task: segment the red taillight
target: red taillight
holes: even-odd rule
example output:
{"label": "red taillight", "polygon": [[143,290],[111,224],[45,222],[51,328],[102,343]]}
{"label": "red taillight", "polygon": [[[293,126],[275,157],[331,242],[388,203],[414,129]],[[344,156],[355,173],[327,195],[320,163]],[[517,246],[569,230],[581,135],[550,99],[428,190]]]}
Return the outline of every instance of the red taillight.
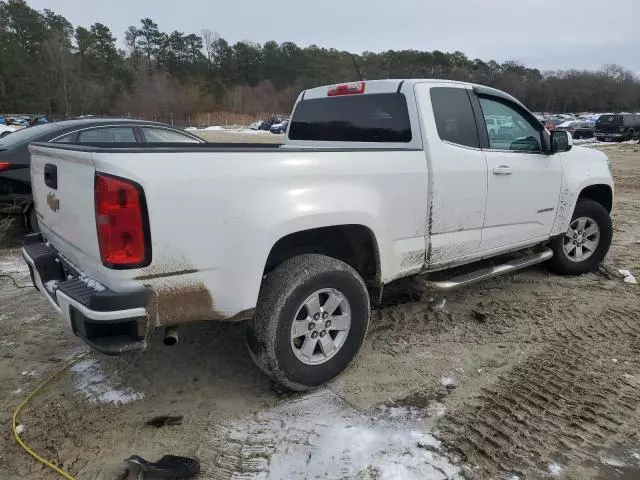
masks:
{"label": "red taillight", "polygon": [[356,82],[354,83],[342,84],[329,88],[327,96],[337,96],[344,95],[363,94],[365,90],[365,82]]}
{"label": "red taillight", "polygon": [[133,268],[147,266],[150,262],[150,248],[146,228],[147,222],[143,192],[140,186],[130,181],[101,174],[97,174],[95,180],[95,198],[96,220],[98,239],[102,261],[104,265],[110,268]]}
{"label": "red taillight", "polygon": [[11,162],[0,162],[0,171],[4,170],[9,168],[11,164]]}

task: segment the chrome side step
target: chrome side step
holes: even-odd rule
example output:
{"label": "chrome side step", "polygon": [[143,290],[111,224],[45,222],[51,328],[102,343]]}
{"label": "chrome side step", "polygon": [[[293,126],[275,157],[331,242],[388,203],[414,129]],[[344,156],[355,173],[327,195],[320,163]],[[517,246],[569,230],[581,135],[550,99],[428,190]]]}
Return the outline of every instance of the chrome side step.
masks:
{"label": "chrome side step", "polygon": [[504,274],[512,272],[549,260],[553,255],[552,250],[547,249],[541,252],[509,261],[503,264],[487,268],[483,268],[476,271],[441,281],[426,281],[424,286],[439,290],[451,290],[495,277]]}

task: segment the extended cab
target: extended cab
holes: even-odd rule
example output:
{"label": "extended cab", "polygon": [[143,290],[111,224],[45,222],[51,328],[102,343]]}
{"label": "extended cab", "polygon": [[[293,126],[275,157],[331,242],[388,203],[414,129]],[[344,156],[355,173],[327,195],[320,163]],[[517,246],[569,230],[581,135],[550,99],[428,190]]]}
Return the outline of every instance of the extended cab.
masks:
{"label": "extended cab", "polygon": [[[167,342],[177,341],[176,325],[202,320],[231,321],[249,319],[249,352],[258,366],[282,385],[294,389],[308,389],[323,384],[344,370],[360,349],[368,327],[370,304],[379,299],[385,284],[407,275],[440,273],[432,288],[449,289],[547,260],[550,269],[561,274],[580,274],[596,269],[611,246],[613,185],[607,156],[597,150],[572,147],[569,132],[548,132],[520,102],[498,90],[464,83],[436,80],[380,80],[314,88],[299,94],[283,146],[168,145],[161,148],[138,145],[32,145],[31,175],[41,234],[26,237],[23,252],[36,285],[68,322],[74,333],[100,351],[113,354],[146,347],[152,329],[168,328]],[[494,256],[494,265],[459,275],[448,273],[452,267],[473,263]],[[498,118],[502,123],[489,135],[486,119]]]}

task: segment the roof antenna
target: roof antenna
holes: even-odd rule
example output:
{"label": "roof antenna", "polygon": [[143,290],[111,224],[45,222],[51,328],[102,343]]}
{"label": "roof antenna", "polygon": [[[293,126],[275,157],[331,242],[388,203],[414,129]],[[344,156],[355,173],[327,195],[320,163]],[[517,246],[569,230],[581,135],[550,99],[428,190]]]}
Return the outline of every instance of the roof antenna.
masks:
{"label": "roof antenna", "polygon": [[354,55],[350,53],[351,58],[355,68],[358,74],[360,81],[363,81],[363,78],[360,70],[357,63]]}

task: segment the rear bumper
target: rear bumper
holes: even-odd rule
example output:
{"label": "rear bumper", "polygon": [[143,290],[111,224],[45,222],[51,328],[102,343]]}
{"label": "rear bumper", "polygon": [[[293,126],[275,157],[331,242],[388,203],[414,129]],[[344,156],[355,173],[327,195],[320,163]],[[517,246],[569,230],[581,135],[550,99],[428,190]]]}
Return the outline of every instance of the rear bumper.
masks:
{"label": "rear bumper", "polygon": [[46,243],[40,233],[25,236],[23,251],[34,285],[47,299],[54,308],[69,324],[75,334],[91,347],[105,354],[116,355],[145,348],[148,318],[147,308],[149,292],[144,289],[132,292],[118,293],[109,290],[95,281],[86,277],[71,265],[50,245]]}

